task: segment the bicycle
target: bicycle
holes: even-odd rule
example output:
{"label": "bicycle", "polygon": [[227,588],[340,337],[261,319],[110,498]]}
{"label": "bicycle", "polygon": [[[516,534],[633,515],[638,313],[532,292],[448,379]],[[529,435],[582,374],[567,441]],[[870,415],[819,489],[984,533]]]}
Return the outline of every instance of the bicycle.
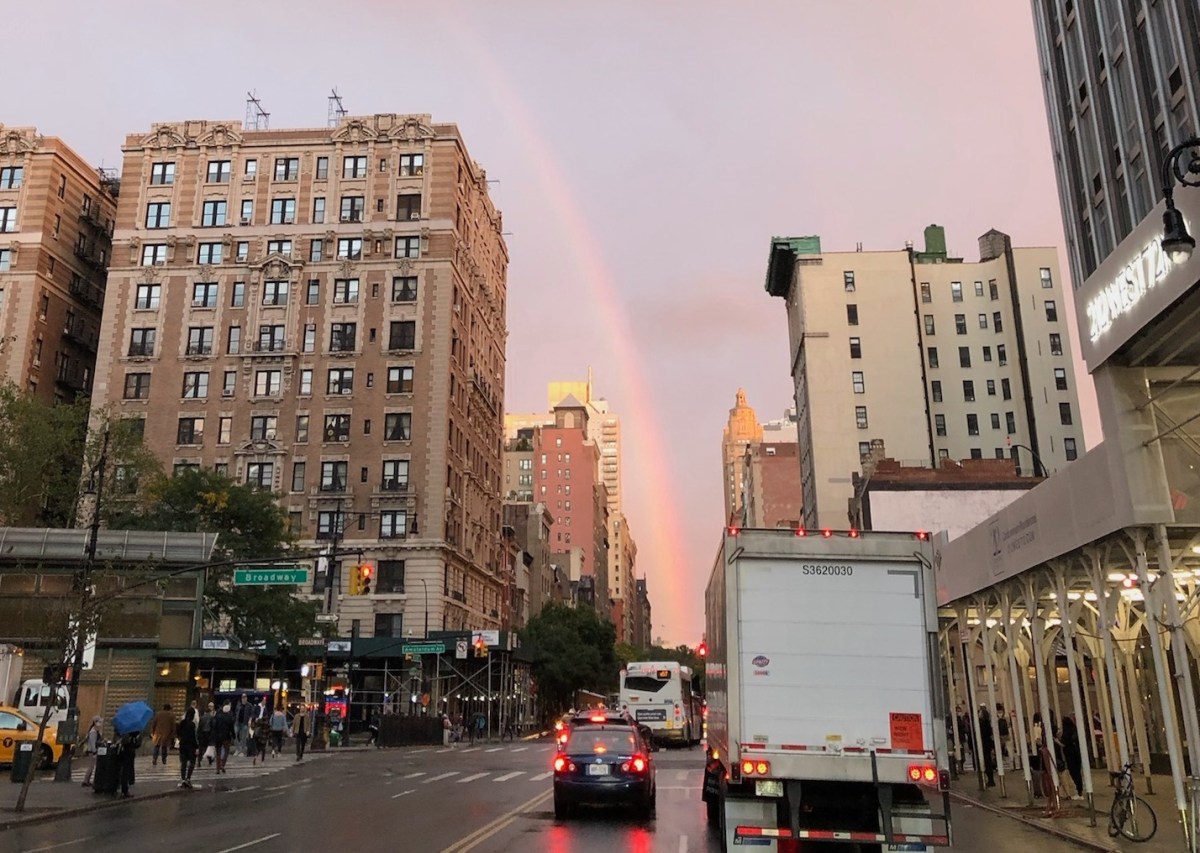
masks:
{"label": "bicycle", "polygon": [[1120,772],[1109,771],[1116,790],[1110,813],[1109,836],[1114,837],[1121,835],[1134,842],[1145,842],[1153,837],[1157,829],[1157,819],[1152,807],[1135,793],[1132,774],[1132,764],[1126,764]]}

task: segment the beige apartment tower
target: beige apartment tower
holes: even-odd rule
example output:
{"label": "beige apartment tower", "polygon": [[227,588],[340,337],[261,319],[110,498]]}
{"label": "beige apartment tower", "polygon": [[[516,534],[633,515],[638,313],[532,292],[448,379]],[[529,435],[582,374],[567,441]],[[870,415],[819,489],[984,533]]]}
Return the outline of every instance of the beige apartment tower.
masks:
{"label": "beige apartment tower", "polygon": [[969,264],[948,254],[942,227],[925,228],[926,251],[822,252],[819,237],[773,239],[765,288],[786,302],[795,396],[805,525],[840,529],[848,526],[853,475],[869,455],[883,455],[908,465],[930,466],[964,458],[1009,458],[1024,475],[1050,474],[1074,460],[1083,448],[1077,387],[1070,352],[1070,333],[1056,251],[1052,248],[1014,248],[1006,234],[993,230],[979,238],[980,261]]}
{"label": "beige apartment tower", "polygon": [[312,594],[326,596],[345,636],[356,623],[363,636],[419,636],[425,629],[499,628],[503,605],[500,485],[505,363],[507,254],[501,219],[488,194],[485,172],[470,157],[455,124],[434,124],[427,115],[344,116],[334,128],[246,130],[237,122],[194,121],[163,123],[127,138],[95,398],[144,423],[145,444],[168,466],[208,466],[280,495],[304,548],[353,547],[378,564],[371,596],[348,596],[348,556],[316,576]]}
{"label": "beige apartment tower", "polygon": [[757,418],[755,411],[748,403],[745,391],[739,388],[736,394],[734,407],[729,410],[728,422],[723,434],[722,447],[722,481],[725,505],[725,516],[723,523],[740,522],[743,514],[744,467],[747,448],[763,441],[763,429]]}
{"label": "beige apartment tower", "polygon": [[6,380],[46,402],[68,401],[92,391],[111,240],[119,185],[116,177],[94,169],[59,138],[39,136],[34,128],[0,126],[0,381]]}

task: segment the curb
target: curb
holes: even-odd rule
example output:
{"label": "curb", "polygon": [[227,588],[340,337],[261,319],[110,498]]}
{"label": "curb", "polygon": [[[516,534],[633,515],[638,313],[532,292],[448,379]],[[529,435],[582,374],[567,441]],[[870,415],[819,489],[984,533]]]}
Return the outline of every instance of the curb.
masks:
{"label": "curb", "polygon": [[187,793],[187,789],[174,788],[167,790],[144,795],[97,802],[84,806],[64,809],[22,817],[0,817],[0,832],[26,826],[80,815],[125,805],[162,799]]}
{"label": "curb", "polygon": [[1048,825],[1042,822],[982,802],[964,794],[952,791],[949,796],[958,801],[991,813],[1012,819],[1042,832],[1059,838],[1089,850],[1097,851],[1101,853],[1122,853],[1119,849],[1099,843],[1064,829]]}

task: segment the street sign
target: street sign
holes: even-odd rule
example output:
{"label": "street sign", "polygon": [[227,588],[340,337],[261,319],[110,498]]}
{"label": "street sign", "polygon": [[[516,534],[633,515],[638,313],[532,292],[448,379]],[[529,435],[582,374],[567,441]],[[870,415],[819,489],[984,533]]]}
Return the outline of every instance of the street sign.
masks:
{"label": "street sign", "polygon": [[317,622],[338,622],[338,614],[328,613],[330,614],[317,614],[315,618]]}
{"label": "street sign", "polygon": [[249,567],[234,568],[234,585],[285,585],[306,584],[309,579],[308,569],[297,565],[280,565],[276,566]]}
{"label": "street sign", "polygon": [[456,653],[455,655],[456,659],[466,659],[468,655],[468,641],[464,640],[456,640]]}
{"label": "street sign", "polygon": [[499,645],[499,636],[500,632],[496,630],[481,630],[472,632],[472,644],[481,640],[485,644],[490,647],[495,647]]}
{"label": "street sign", "polygon": [[330,640],[327,645],[327,651],[332,652],[351,652],[351,641],[347,640]]}
{"label": "street sign", "polygon": [[422,642],[420,643],[405,643],[402,647],[402,653],[407,655],[442,654],[447,650],[444,642]]}

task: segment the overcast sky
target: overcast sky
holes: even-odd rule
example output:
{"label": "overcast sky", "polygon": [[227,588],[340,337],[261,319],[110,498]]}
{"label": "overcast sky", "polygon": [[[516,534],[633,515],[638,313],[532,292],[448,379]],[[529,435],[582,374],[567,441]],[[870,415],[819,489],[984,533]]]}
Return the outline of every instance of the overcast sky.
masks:
{"label": "overcast sky", "polygon": [[[639,573],[648,576],[656,634],[693,645],[703,632],[703,592],[722,524],[720,434],[739,385],[765,420],[792,404],[784,308],[762,290],[770,236],[819,233],[825,250],[899,249],[932,222],[946,225],[950,251],[977,260],[976,238],[993,226],[1012,235],[1015,245],[1064,245],[1028,4],[916,0],[519,0],[460,2],[262,0],[184,4],[170,0],[53,0],[5,9],[6,65],[10,70],[0,120],[61,137],[95,163],[117,166],[123,135],[169,119],[242,119],[247,89],[256,91],[276,128],[325,125],[329,90],[336,85],[351,114],[422,113],[459,124],[472,155],[486,169],[510,236],[507,410],[543,410],[547,380],[583,378],[592,365],[597,389],[624,419],[624,505],[639,546]],[[1085,413],[1089,445],[1098,440],[1096,418]]]}

